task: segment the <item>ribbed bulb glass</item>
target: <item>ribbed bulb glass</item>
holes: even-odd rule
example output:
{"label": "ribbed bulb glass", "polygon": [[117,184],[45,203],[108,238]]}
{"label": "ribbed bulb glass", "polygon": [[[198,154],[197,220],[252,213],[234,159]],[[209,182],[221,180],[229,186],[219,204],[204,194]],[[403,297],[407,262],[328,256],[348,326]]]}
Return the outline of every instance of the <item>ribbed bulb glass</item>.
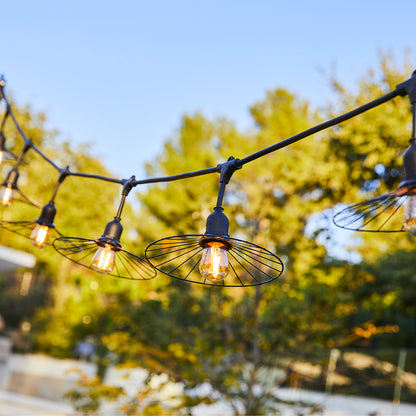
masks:
{"label": "ribbed bulb glass", "polygon": [[210,242],[205,245],[199,266],[200,274],[205,278],[211,281],[216,282],[224,280],[230,271],[226,245],[220,242]]}
{"label": "ribbed bulb glass", "polygon": [[112,246],[108,244],[103,244],[105,245],[99,247],[95,253],[92,259],[91,267],[95,270],[101,273],[110,273],[114,269],[115,263],[115,251]]}
{"label": "ribbed bulb glass", "polygon": [[3,206],[9,206],[13,198],[13,189],[11,185],[6,185],[8,186],[3,186],[0,192],[0,201]]}
{"label": "ribbed bulb glass", "polygon": [[405,205],[404,214],[403,226],[405,230],[411,234],[411,235],[416,236],[416,195],[408,195],[406,201]]}
{"label": "ribbed bulb glass", "polygon": [[41,248],[45,246],[47,244],[49,235],[49,227],[45,225],[37,224],[36,225],[32,232],[30,236],[30,239],[32,243],[35,247]]}

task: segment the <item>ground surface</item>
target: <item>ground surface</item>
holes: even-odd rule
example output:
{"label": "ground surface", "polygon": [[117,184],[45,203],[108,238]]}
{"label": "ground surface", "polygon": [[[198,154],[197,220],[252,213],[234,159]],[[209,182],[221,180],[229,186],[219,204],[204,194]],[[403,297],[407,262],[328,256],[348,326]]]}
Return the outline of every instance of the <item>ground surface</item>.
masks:
{"label": "ground surface", "polygon": [[[416,416],[416,405],[403,403],[399,405],[393,405],[390,401],[368,399],[356,397],[335,395],[330,396],[320,393],[300,390],[280,389],[279,395],[283,398],[289,400],[297,400],[305,402],[311,402],[319,404],[323,406],[325,410],[321,415],[326,416]],[[0,390],[0,416],[72,416],[76,414],[69,404],[40,399]],[[229,408],[223,404],[219,404],[209,407],[200,407],[194,411],[195,416],[224,416],[232,414]],[[300,409],[292,408],[282,408],[282,416],[295,416]],[[114,411],[104,409],[99,415],[106,416],[115,416]]]}

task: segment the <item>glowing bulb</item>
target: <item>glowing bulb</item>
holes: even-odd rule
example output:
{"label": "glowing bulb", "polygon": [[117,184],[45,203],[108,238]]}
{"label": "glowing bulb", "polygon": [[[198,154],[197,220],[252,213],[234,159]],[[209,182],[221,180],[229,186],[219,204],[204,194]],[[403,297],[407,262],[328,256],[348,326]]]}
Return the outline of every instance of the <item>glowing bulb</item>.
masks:
{"label": "glowing bulb", "polygon": [[0,192],[0,201],[3,206],[9,206],[13,198],[13,189],[11,185],[6,185],[8,186],[3,186]]}
{"label": "glowing bulb", "polygon": [[1,165],[4,159],[4,154],[6,153],[2,150],[0,150],[0,165]]}
{"label": "glowing bulb", "polygon": [[92,260],[91,267],[95,270],[102,273],[108,273],[112,271],[115,265],[115,249],[110,245],[106,244],[99,247],[94,255]]}
{"label": "glowing bulb", "polygon": [[416,195],[408,195],[407,198],[405,205],[403,226],[405,230],[411,234],[411,235],[416,236]]}
{"label": "glowing bulb", "polygon": [[199,269],[202,276],[207,279],[214,282],[221,281],[228,275],[229,271],[229,263],[225,245],[220,242],[208,242],[203,251],[202,257],[199,265]]}
{"label": "glowing bulb", "polygon": [[47,242],[48,236],[49,227],[45,225],[37,224],[33,230],[30,236],[30,239],[33,245],[39,248],[41,248],[45,246]]}

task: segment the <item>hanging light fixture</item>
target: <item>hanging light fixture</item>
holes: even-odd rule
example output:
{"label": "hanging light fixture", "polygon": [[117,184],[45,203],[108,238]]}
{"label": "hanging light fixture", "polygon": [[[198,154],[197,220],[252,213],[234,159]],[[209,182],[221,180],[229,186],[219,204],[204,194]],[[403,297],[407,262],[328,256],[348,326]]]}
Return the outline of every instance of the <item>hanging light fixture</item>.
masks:
{"label": "hanging light fixture", "polygon": [[50,201],[42,209],[40,216],[34,221],[0,221],[0,227],[30,239],[33,245],[38,248],[42,248],[48,245],[51,245],[54,239],[63,235],[55,228],[54,219],[56,214],[55,199],[59,187],[67,176],[70,174],[68,166],[66,169],[60,170],[60,175],[55,187]]}
{"label": "hanging light fixture", "polygon": [[267,283],[279,277],[283,271],[283,263],[276,255],[264,248],[252,243],[230,237],[228,232],[229,222],[223,211],[222,205],[225,189],[234,171],[243,167],[239,160],[231,158],[221,166],[220,188],[216,206],[207,219],[206,230],[203,235],[181,235],[161,239],[150,244],[146,249],[145,254],[148,261],[159,271],[172,277],[189,282],[206,285],[235,287],[240,286],[253,286]]}
{"label": "hanging light fixture", "polygon": [[[52,162],[44,156],[33,144],[31,140],[27,138],[17,121],[4,94],[5,80],[2,74],[0,77],[0,100],[4,100],[6,104],[6,114],[0,127],[1,134],[0,141],[0,150],[3,156],[10,157],[16,160],[12,169],[9,171],[5,181],[1,184],[0,195],[0,206],[6,207],[10,205],[14,200],[26,203],[40,208],[42,206],[28,195],[23,192],[17,185],[17,181],[19,177],[18,167],[23,161],[25,155],[29,149],[34,149],[49,162]],[[23,139],[24,143],[23,149],[17,158],[5,149],[5,140],[3,132],[4,125],[6,120],[9,115]]]}
{"label": "hanging light fixture", "polygon": [[8,207],[14,200],[32,205],[39,208],[42,206],[31,197],[25,193],[18,187],[17,182],[19,175],[18,169],[15,167],[9,171],[5,181],[1,184],[0,195],[0,204],[4,207]]}
{"label": "hanging light fixture", "polygon": [[2,188],[0,190],[0,204],[4,207],[9,206],[12,202],[14,200],[26,203],[40,208],[42,206],[28,195],[23,192],[18,186],[17,183],[19,176],[18,168],[23,159],[24,156],[29,149],[32,148],[32,144],[31,140],[27,140],[20,155],[18,156],[13,168],[9,171],[5,181],[1,184]]}
{"label": "hanging light fixture", "polygon": [[34,221],[0,221],[0,227],[17,234],[30,239],[33,245],[38,248],[42,248],[48,245],[51,245],[54,239],[62,235],[55,227],[53,221],[56,213],[56,209],[52,201],[42,208],[41,215]]}
{"label": "hanging light fixture", "polygon": [[57,252],[72,261],[80,265],[103,274],[107,274],[114,277],[137,280],[144,280],[156,277],[156,270],[145,260],[123,249],[120,240],[123,229],[120,220],[126,197],[132,188],[135,178],[134,176],[127,180],[122,181],[124,184],[122,193],[122,197],[117,214],[106,226],[103,235],[96,239],[89,239],[74,237],[59,237],[52,243]]}
{"label": "hanging light fixture", "polygon": [[412,136],[409,142],[410,144],[403,156],[403,162],[405,173],[405,180],[400,183],[397,190],[364,201],[347,207],[333,216],[333,221],[335,225],[341,228],[354,231],[377,232],[401,232],[408,231],[411,235],[416,236],[416,70],[410,79],[398,86],[397,89],[408,95],[412,105]]}

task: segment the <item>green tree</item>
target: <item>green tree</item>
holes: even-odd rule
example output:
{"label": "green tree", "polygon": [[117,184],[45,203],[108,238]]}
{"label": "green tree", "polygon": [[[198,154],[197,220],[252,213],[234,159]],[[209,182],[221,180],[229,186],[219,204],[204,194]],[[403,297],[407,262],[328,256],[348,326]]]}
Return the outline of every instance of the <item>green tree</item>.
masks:
{"label": "green tree", "polygon": [[[163,336],[146,336],[140,330],[129,337],[140,342],[135,359],[146,357],[146,350],[153,349],[156,361],[146,367],[154,371],[166,371],[175,380],[181,380],[192,388],[208,381],[222,399],[232,404],[236,413],[240,411],[237,402],[245,413],[266,411],[267,396],[278,383],[254,400],[255,387],[262,368],[290,368],[275,358],[278,351],[292,359],[308,358],[317,348],[347,346],[361,333],[357,329],[369,328],[369,318],[358,313],[355,295],[374,278],[367,268],[330,258],[325,247],[317,237],[324,232],[332,241],[326,225],[313,234],[306,232],[314,215],[342,202],[364,197],[375,190],[382,192],[400,181],[397,173],[400,169],[400,151],[410,136],[408,125],[411,116],[407,100],[396,99],[349,122],[244,166],[242,170],[235,173],[227,189],[225,211],[230,219],[230,233],[259,244],[285,257],[287,267],[281,283],[270,284],[264,289],[247,289],[245,295],[236,290],[213,294],[209,288],[189,287],[165,280],[158,293],[158,302],[170,311],[160,323]],[[227,120],[209,122],[199,114],[184,117],[178,135],[166,144],[164,152],[149,169],[149,173],[167,175],[213,166],[231,156],[240,158],[303,130],[319,120],[318,114],[310,111],[307,104],[282,88],[268,93],[264,100],[254,105],[251,110],[257,128],[250,133],[242,134]],[[153,187],[141,193],[143,219],[137,225],[138,234],[151,241],[169,235],[204,231],[204,220],[215,202],[218,178],[207,177]],[[408,77],[409,70],[397,71],[387,57],[382,57],[378,75],[370,73],[359,85],[359,93],[350,93],[334,83],[340,98],[336,113],[342,113],[381,95]],[[363,238],[357,250],[367,262],[375,261],[387,244],[376,241],[377,236]],[[111,336],[113,351],[123,350],[121,343]],[[408,241],[394,237],[398,247],[409,245]],[[243,369],[250,369],[248,382],[244,383]],[[203,310],[203,322],[192,311]],[[177,315],[175,305],[180,305]]]}
{"label": "green tree", "polygon": [[[137,308],[137,321],[131,320],[128,328],[104,338],[105,344],[124,361],[129,360],[154,372],[166,372],[176,381],[182,381],[190,391],[208,382],[212,386],[213,395],[227,401],[237,413],[249,414],[265,412],[278,401],[272,391],[284,380],[283,364],[274,359],[276,351],[291,348],[301,339],[293,328],[294,339],[270,336],[269,330],[283,325],[287,317],[270,314],[268,303],[279,297],[284,304],[281,287],[278,283],[269,285],[268,290],[253,289],[224,291],[220,292],[170,281],[160,277],[163,281],[152,302],[158,301],[158,311],[151,316],[151,328],[147,326],[146,301]],[[245,166],[233,176],[226,194],[225,212],[230,218],[230,233],[283,253],[292,259],[284,281],[295,281],[293,310],[301,297],[300,274],[323,261],[326,253],[325,249],[303,233],[309,217],[321,207],[327,207],[329,198],[321,195],[318,178],[311,178],[310,172],[316,159],[311,150],[321,149],[323,155],[326,144],[319,138],[304,146],[296,146],[283,152]],[[164,152],[149,169],[149,175],[168,175],[215,166],[232,155],[238,159],[309,127],[318,118],[309,111],[308,105],[283,89],[267,93],[265,101],[254,105],[252,111],[258,130],[248,134],[240,134],[235,127],[224,119],[211,123],[199,114],[184,117],[178,135],[167,142]],[[175,234],[204,232],[206,218],[214,207],[218,185],[218,176],[211,176],[154,186],[140,194],[142,209],[137,225],[138,234],[149,240]],[[265,385],[262,379],[266,371],[270,371],[269,384]],[[294,252],[302,251],[303,258],[297,261]],[[308,211],[314,201],[318,206]],[[261,394],[256,392],[262,383]],[[301,173],[304,166],[309,172]]]}
{"label": "green tree", "polygon": [[[23,276],[21,271],[3,274],[0,283],[3,289],[0,294],[0,312],[6,323],[5,333],[17,333],[24,336],[30,341],[25,348],[40,351],[59,356],[72,356],[79,339],[91,334],[99,341],[95,319],[101,309],[111,301],[114,293],[123,292],[139,297],[140,290],[139,285],[133,288],[125,282],[98,275],[72,263],[55,252],[52,247],[37,249],[27,240],[2,228],[0,234],[0,244],[35,254],[37,260],[29,292],[23,296],[21,292],[21,283]],[[102,234],[106,223],[114,218],[121,195],[121,186],[103,181],[69,176],[63,181],[55,200],[57,213],[54,221],[57,229],[64,235],[88,238],[97,238]],[[22,129],[38,148],[60,167],[69,166],[71,171],[111,176],[99,160],[91,155],[88,144],[75,148],[68,143],[58,140],[58,132],[46,129],[46,116],[28,107],[19,108],[13,105],[12,109]],[[19,187],[43,206],[50,200],[60,173],[30,148],[19,168],[20,176],[18,182]],[[9,207],[1,208],[2,219],[9,221],[33,221],[40,216],[40,209],[15,201]],[[21,153],[24,142],[13,123],[8,118],[4,131],[7,147],[17,154]],[[13,165],[9,163],[1,167],[3,179]],[[22,322],[29,322],[32,330],[21,332]],[[127,222],[133,209],[127,205],[124,212]],[[126,232],[122,237],[122,243],[129,243],[129,237]]]}
{"label": "green tree", "polygon": [[[173,381],[183,383],[185,393],[181,404],[183,412],[203,401],[224,400],[239,414],[267,413],[279,403],[274,391],[286,380],[293,361],[310,358],[319,349],[355,345],[384,331],[404,330],[414,324],[412,319],[405,324],[397,321],[412,314],[411,302],[389,286],[379,267],[394,268],[395,261],[379,259],[393,246],[411,251],[412,241],[405,236],[390,236],[391,244],[381,235],[363,235],[356,248],[365,263],[357,264],[331,257],[326,249],[333,239],[328,224],[314,226],[316,216],[340,203],[350,203],[393,188],[400,182],[401,154],[410,136],[410,114],[408,101],[398,98],[346,123],[250,163],[235,173],[226,191],[224,210],[230,221],[230,235],[264,246],[284,259],[286,268],[281,280],[259,288],[223,289],[195,286],[160,276],[155,281],[136,284],[100,278],[71,264],[54,263],[45,255],[44,262],[51,277],[50,305],[37,313],[37,321],[42,329],[36,340],[38,346],[49,353],[68,355],[79,338],[94,333],[99,344],[103,366],[111,360],[126,366],[143,366],[150,375],[164,373]],[[242,133],[226,119],[210,121],[200,114],[184,116],[178,131],[166,144],[163,152],[147,169],[150,176],[171,175],[215,166],[231,157],[241,158],[295,134],[320,121],[319,113],[311,110],[307,102],[281,88],[267,93],[265,98],[252,106],[251,112],[255,125],[252,131]],[[126,219],[137,232],[134,242],[140,247],[159,238],[179,234],[204,233],[206,219],[215,204],[219,178],[217,174],[139,188],[140,210]],[[103,226],[113,215],[115,194],[101,184],[69,178],[57,200],[78,208],[62,216],[62,224],[77,228],[78,234],[97,228],[98,236]],[[407,68],[399,71],[388,57],[382,57],[379,68],[360,80],[357,92],[346,91],[334,80],[338,105],[328,109],[326,115],[342,113],[381,95],[408,77],[410,72]],[[94,158],[57,147],[55,157],[70,158],[76,169],[101,173],[103,168]],[[33,191],[41,195],[49,188],[51,179],[39,166],[39,181]],[[407,267],[402,277],[395,273],[398,282],[411,285]],[[142,391],[125,412],[138,408]],[[91,209],[98,201],[104,222]],[[86,387],[102,388],[99,379]],[[380,283],[383,287],[372,296],[371,292]],[[33,157],[30,167],[43,162]],[[84,190],[92,194],[84,201]],[[201,387],[210,386],[206,394]]]}

